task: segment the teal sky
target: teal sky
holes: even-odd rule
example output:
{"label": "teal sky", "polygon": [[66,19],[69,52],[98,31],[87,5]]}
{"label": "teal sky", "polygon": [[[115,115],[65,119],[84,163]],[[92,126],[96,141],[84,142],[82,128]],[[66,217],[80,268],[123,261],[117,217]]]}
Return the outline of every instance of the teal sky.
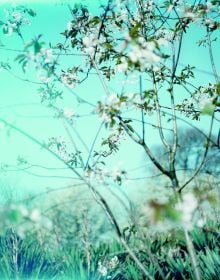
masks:
{"label": "teal sky", "polygon": [[[0,71],[1,89],[1,116],[32,135],[43,142],[52,136],[63,136],[67,138],[66,132],[61,121],[53,118],[54,112],[45,107],[40,104],[40,100],[37,94],[38,85],[28,83],[17,79],[5,71]],[[25,157],[29,162],[35,165],[42,165],[48,167],[63,168],[59,170],[52,171],[36,168],[31,169],[31,172],[36,175],[30,175],[23,172],[13,172],[1,174],[4,180],[18,184],[19,188],[23,188],[29,191],[41,190],[47,187],[58,187],[72,182],[71,177],[73,176],[71,172],[63,170],[64,165],[38,146],[14,131],[10,130],[9,136],[2,129],[0,136],[1,158],[1,163],[11,164],[15,164],[18,155]],[[65,30],[67,24],[71,17],[66,6],[57,4],[58,1],[50,1],[50,3],[41,3],[37,0],[27,6],[33,8],[37,13],[37,17],[31,19],[31,26],[28,26],[23,29],[24,40],[28,40],[40,34],[43,34],[42,40],[54,44],[58,42],[62,42],[65,38],[59,34]],[[97,121],[97,117],[91,116],[76,121],[76,129],[90,148],[93,140],[100,125],[100,121]],[[114,157],[109,161],[110,166],[115,166],[122,159],[130,169],[142,164],[142,152],[136,145],[129,141],[129,149],[133,150],[132,158],[135,162],[131,164],[126,163],[128,145],[122,145],[122,149],[120,155]],[[94,74],[87,83],[81,85],[74,90],[86,97],[91,98],[91,95],[99,95],[102,99],[104,92],[97,77]],[[6,37],[1,35],[0,39],[5,46],[14,49],[22,49],[22,45],[16,36]],[[78,113],[74,99],[67,91],[65,94],[65,102],[59,104],[63,107],[73,108]],[[0,55],[0,61],[12,61],[15,56],[14,52],[8,52],[1,50]],[[25,78],[19,67],[15,65],[12,72],[21,77]],[[95,11],[99,4],[94,1],[90,7]],[[81,112],[90,112],[92,108],[84,106]],[[37,81],[35,74],[29,76],[29,78]],[[103,132],[100,137],[99,143],[104,136]],[[11,6],[2,4],[2,8]],[[44,177],[35,176],[39,174]],[[1,9],[1,16],[4,14]],[[69,57],[66,63],[69,64]],[[59,16],[59,21],[56,20]],[[48,24],[48,17],[50,20]]]}
{"label": "teal sky", "polygon": [[[0,78],[1,89],[0,102],[0,109],[1,117],[6,119],[34,136],[41,141],[45,141],[52,136],[62,136],[67,137],[66,132],[61,120],[53,119],[53,111],[41,105],[37,92],[39,86],[22,81],[4,71],[0,71]],[[31,26],[24,27],[24,40],[28,40],[40,34],[44,34],[42,38],[45,42],[51,42],[52,45],[58,42],[62,42],[65,38],[59,34],[65,30],[67,24],[71,16],[66,6],[60,4],[68,1],[20,1],[9,1],[1,0],[0,9],[0,20],[3,15],[3,8],[10,6],[10,3],[25,4],[37,11],[37,16],[31,19]],[[56,160],[45,151],[14,131],[10,131],[8,136],[3,128],[0,132],[0,143],[1,163],[15,164],[18,154],[24,157],[31,163],[51,167],[63,168],[63,164]],[[6,174],[0,174],[2,180],[14,182],[23,188],[29,191],[49,187],[60,186],[72,182],[71,178],[64,179],[65,176],[69,177],[73,175],[69,171],[61,170],[50,171],[37,168],[30,170],[36,175],[32,175],[21,172],[13,172]],[[191,35],[192,39],[184,39],[183,44],[183,51],[180,57],[180,61],[185,64],[189,63],[196,65],[198,69],[211,72],[211,67],[207,57],[207,50],[202,48],[195,49],[194,42],[200,38],[202,34],[197,28],[191,30]],[[132,169],[146,164],[146,169],[140,169],[141,171],[136,173],[134,172],[131,177],[143,174],[143,170],[147,170],[146,160],[142,151],[138,146],[128,140],[125,145],[121,145],[121,150],[119,154],[108,159],[109,166],[114,167],[119,161],[123,161],[126,168]],[[83,140],[91,147],[92,143],[101,122],[94,115],[76,120],[75,126]],[[104,94],[103,89],[98,79],[95,75],[91,75],[87,82],[73,89],[85,98],[93,99],[92,94],[97,99],[98,94],[101,99]],[[7,37],[0,33],[0,40],[7,48],[18,49],[22,49],[22,45],[16,36]],[[65,92],[65,101],[59,103],[61,106],[71,108],[78,113],[75,101],[69,93]],[[213,80],[212,76],[201,72],[196,72],[198,83],[206,84]],[[0,61],[13,61],[15,54],[12,52],[0,50]],[[152,145],[158,142],[158,140],[155,130],[148,128],[148,135],[149,143]],[[210,117],[202,117],[201,123],[196,124],[200,127],[205,129],[210,121]],[[111,88],[121,91],[120,78],[110,84]],[[95,12],[101,1],[89,1],[90,8]],[[20,77],[26,78],[15,64],[12,72]],[[216,61],[219,61],[219,42],[217,42],[214,51]],[[84,106],[79,112],[84,113],[88,111],[88,107]],[[101,139],[106,134],[102,132],[97,143],[100,143]],[[29,74],[32,79],[37,80],[35,74]],[[66,61],[66,65],[71,64],[69,57]],[[133,88],[138,91],[138,86],[134,85]],[[38,174],[47,177],[37,177]],[[217,65],[219,72],[220,70],[220,65]],[[77,58],[71,58],[75,62]]]}

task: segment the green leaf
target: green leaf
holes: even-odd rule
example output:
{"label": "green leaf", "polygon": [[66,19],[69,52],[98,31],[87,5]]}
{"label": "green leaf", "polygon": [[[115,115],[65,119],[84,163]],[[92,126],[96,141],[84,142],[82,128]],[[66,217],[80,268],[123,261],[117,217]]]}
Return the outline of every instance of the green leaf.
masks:
{"label": "green leaf", "polygon": [[139,31],[141,27],[141,22],[138,22],[129,32],[129,34],[131,38],[136,39],[138,36],[139,38]]}
{"label": "green leaf", "polygon": [[132,132],[134,133],[134,130],[132,126],[128,124],[127,123],[127,128]]}
{"label": "green leaf", "polygon": [[5,26],[3,28],[3,33],[6,34],[8,33],[8,28],[9,27]]}
{"label": "green leaf", "polygon": [[32,9],[28,9],[27,11],[30,16],[35,17],[36,16],[36,12]]}
{"label": "green leaf", "polygon": [[216,90],[218,95],[220,95],[220,84],[219,82],[216,86]]}
{"label": "green leaf", "polygon": [[210,115],[211,116],[212,115],[214,111],[214,107],[213,104],[209,103],[211,104],[206,104],[202,110],[201,113],[204,115]]}
{"label": "green leaf", "polygon": [[34,45],[34,50],[35,54],[39,53],[41,49],[41,45],[37,40]]}
{"label": "green leaf", "polygon": [[16,223],[20,221],[21,221],[22,217],[22,215],[20,211],[18,210],[11,210],[8,215],[8,218],[11,222]]}

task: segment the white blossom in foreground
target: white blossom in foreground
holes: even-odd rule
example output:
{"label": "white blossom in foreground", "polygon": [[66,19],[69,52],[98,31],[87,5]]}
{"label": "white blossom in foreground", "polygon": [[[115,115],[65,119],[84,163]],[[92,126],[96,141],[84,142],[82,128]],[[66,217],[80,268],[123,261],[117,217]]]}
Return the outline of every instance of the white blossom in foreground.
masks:
{"label": "white blossom in foreground", "polygon": [[117,65],[117,71],[120,72],[125,72],[128,68],[128,63],[125,58],[122,58],[121,61],[121,63]]}
{"label": "white blossom in foreground", "polygon": [[54,57],[52,49],[48,48],[41,48],[41,51],[40,51],[45,63],[50,63],[54,61]]}
{"label": "white blossom in foreground", "polygon": [[119,263],[118,257],[116,256],[115,256],[112,258],[111,259],[108,263],[108,267],[112,269],[114,269]]}
{"label": "white blossom in foreground", "polygon": [[112,270],[116,268],[119,263],[118,257],[116,256],[112,257],[110,260],[106,260],[103,262],[99,261],[98,264],[98,270],[103,277],[106,277],[107,276],[107,279],[112,277],[109,275],[108,277],[107,275],[109,270],[111,271]]}
{"label": "white blossom in foreground", "polygon": [[154,52],[155,48],[155,43],[153,42],[146,42],[143,38],[139,38],[139,44],[133,45],[128,55],[130,59],[133,63],[140,63],[140,66],[142,70],[145,70],[148,66],[156,63],[160,61],[161,58]]}
{"label": "white blossom in foreground", "polygon": [[101,116],[101,119],[106,123],[110,123],[111,122],[111,118],[107,113],[103,113]]}
{"label": "white blossom in foreground", "polygon": [[97,37],[93,34],[90,35],[83,38],[83,40],[84,49],[85,53],[88,53],[89,55],[93,55],[95,51],[95,48],[98,42]]}
{"label": "white blossom in foreground", "polygon": [[183,226],[189,229],[192,227],[192,219],[195,211],[198,205],[198,202],[195,196],[191,193],[188,193],[183,195],[182,200],[178,205],[177,208],[181,213],[181,219]]}
{"label": "white blossom in foreground", "polygon": [[39,222],[41,219],[41,215],[40,211],[36,208],[32,210],[30,214],[30,219],[34,222]]}
{"label": "white blossom in foreground", "polygon": [[100,262],[98,262],[98,270],[102,276],[105,276],[103,277],[107,276],[108,270],[106,266],[105,266]]}
{"label": "white blossom in foreground", "polygon": [[107,103],[108,101],[109,105],[114,105],[118,103],[119,101],[120,103],[120,101],[116,94],[111,94],[108,98]]}

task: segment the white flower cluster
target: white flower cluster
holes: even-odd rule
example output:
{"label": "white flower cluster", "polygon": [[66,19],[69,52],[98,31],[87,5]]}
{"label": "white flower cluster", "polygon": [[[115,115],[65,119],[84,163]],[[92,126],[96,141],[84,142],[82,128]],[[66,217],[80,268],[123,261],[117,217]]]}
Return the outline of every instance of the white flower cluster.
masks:
{"label": "white flower cluster", "polygon": [[[161,59],[161,58],[156,52],[157,46],[165,46],[169,43],[164,33],[165,32],[163,29],[163,36],[158,31],[157,37],[158,39],[154,41],[147,41],[142,37],[139,38],[137,43],[131,42],[131,46],[128,52],[128,57],[132,63],[139,63],[141,71],[145,71],[148,67],[158,63]],[[124,72],[129,69],[128,68],[128,62],[126,58],[122,57],[119,64],[117,66],[116,70],[119,72]],[[128,40],[132,40],[129,38],[125,39]]]}
{"label": "white flower cluster", "polygon": [[126,174],[125,171],[117,167],[114,167],[112,171],[111,175],[114,181],[118,182],[122,180],[122,176],[124,176]]}
{"label": "white flower cluster", "polygon": [[112,270],[116,268],[118,266],[119,262],[118,257],[116,256],[112,258],[108,261],[109,260],[105,260],[104,262],[99,261],[98,264],[98,270],[103,277],[106,277],[108,273],[108,270]]}
{"label": "white flower cluster", "polygon": [[187,11],[183,13],[183,17],[187,18],[193,21],[197,20],[196,19],[196,14],[190,11]]}
{"label": "white flower cluster", "polygon": [[46,70],[41,68],[41,70],[40,68],[37,72],[37,77],[41,82],[45,83],[49,83],[51,81],[51,77],[49,76],[47,71]]}
{"label": "white flower cluster", "polygon": [[36,63],[36,65],[40,67],[40,65],[45,64],[46,62],[46,64],[54,62],[54,58],[55,59],[53,54],[53,50],[49,48],[41,48],[39,53],[34,54],[34,52],[30,52],[29,55],[30,60]]}
{"label": "white flower cluster", "polygon": [[122,57],[120,63],[117,65],[116,70],[118,72],[126,72],[124,71],[128,70],[128,63],[125,57]]}
{"label": "white flower cluster", "polygon": [[108,98],[104,97],[102,102],[99,102],[97,109],[97,113],[100,115],[102,120],[106,123],[110,123],[112,120],[116,118],[113,116],[111,116],[110,111],[111,113],[112,109],[116,112],[117,111],[119,111],[124,104],[124,102],[121,102],[118,96],[114,93],[113,93],[106,97]]}
{"label": "white flower cluster", "polygon": [[67,24],[67,31],[71,31],[74,25],[73,25],[72,21],[69,21]]}
{"label": "white flower cluster", "polygon": [[[85,177],[88,182],[94,181],[98,183],[99,184],[106,184],[104,185],[112,184],[113,181],[117,183],[122,183],[122,180],[126,180],[126,172],[125,170],[121,168],[122,162],[121,162],[118,164],[119,165],[109,169],[105,167],[99,167],[98,165],[93,169],[87,169],[84,174]],[[99,152],[106,155],[109,152]],[[118,138],[117,141],[119,141]]]}
{"label": "white flower cluster", "polygon": [[[182,5],[182,7],[177,10],[182,13],[182,17],[190,19],[190,21],[195,22],[201,22],[211,29],[215,27],[216,22],[215,22],[213,13],[217,13],[217,15],[219,14],[220,10],[220,6],[212,3],[211,1],[208,1],[204,4],[196,4],[192,10],[192,5],[185,5],[187,4]],[[204,14],[205,12],[206,16],[204,18]]]}
{"label": "white flower cluster", "polygon": [[207,87],[203,86],[201,86],[197,92],[193,95],[193,101],[197,104],[199,105],[199,109],[203,109],[207,106],[213,106],[213,101],[215,98],[216,88],[215,84],[209,83],[209,85]]}
{"label": "white flower cluster", "polygon": [[40,54],[42,59],[43,59],[45,63],[50,63],[54,61],[54,59],[53,50],[50,48],[41,48]]}
{"label": "white flower cluster", "polygon": [[149,12],[152,12],[155,6],[154,0],[150,0],[146,1],[146,3],[144,4],[144,8]]}
{"label": "white flower cluster", "polygon": [[67,72],[63,72],[61,75],[61,80],[64,85],[71,89],[73,89],[76,85],[79,80],[79,78],[75,73]]}
{"label": "white flower cluster", "polygon": [[129,51],[128,55],[130,59],[133,63],[139,62],[142,70],[146,70],[146,68],[155,63],[159,62],[161,58],[154,52],[156,46],[154,42],[146,42],[143,37],[142,39],[140,36],[139,40],[139,44],[132,45],[130,52]]}
{"label": "white flower cluster", "polygon": [[178,35],[177,37],[175,33],[173,32],[175,31],[172,31],[163,27],[161,27],[161,28],[157,30],[155,35],[157,35],[154,37],[158,38],[158,41],[161,37],[164,41],[165,39],[166,45],[169,41],[170,42],[174,39],[174,33],[176,37],[175,38],[178,39]]}
{"label": "white flower cluster", "polygon": [[104,266],[99,260],[98,265],[98,270],[103,277],[107,276],[108,270],[106,266]]}
{"label": "white flower cluster", "polygon": [[105,38],[104,36],[100,36],[99,40],[98,37],[98,28],[96,28],[92,33],[90,29],[90,31],[91,33],[83,38],[82,42],[83,44],[83,51],[87,54],[91,56],[94,56],[96,48],[100,57],[101,53],[100,55],[100,50],[99,48],[101,44],[105,42]]}
{"label": "white flower cluster", "polygon": [[215,22],[213,18],[207,18],[205,21],[205,25],[209,28],[211,29],[214,28],[215,24]]}
{"label": "white flower cluster", "polygon": [[22,27],[20,26],[30,25],[30,21],[26,18],[24,12],[20,11],[21,10],[17,10],[9,11],[11,10],[4,8],[5,17],[7,20],[3,26],[3,30],[4,32],[7,36],[11,36],[16,29]]}
{"label": "white flower cluster", "polygon": [[27,63],[24,68],[26,70],[30,67],[32,66],[36,68],[37,72],[37,78],[41,81],[47,83],[51,81],[51,77],[48,75],[48,71],[45,68],[46,65],[49,64],[53,63],[55,58],[53,54],[53,50],[49,48],[41,48],[39,52],[37,53],[32,52],[34,51],[28,51],[26,56],[27,62]]}

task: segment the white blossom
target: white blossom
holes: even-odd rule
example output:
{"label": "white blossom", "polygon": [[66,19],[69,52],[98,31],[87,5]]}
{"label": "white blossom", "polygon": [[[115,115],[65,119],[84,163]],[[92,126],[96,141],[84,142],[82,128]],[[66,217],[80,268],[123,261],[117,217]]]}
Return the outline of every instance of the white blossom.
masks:
{"label": "white blossom", "polygon": [[198,203],[196,197],[191,193],[187,193],[183,195],[182,200],[178,205],[177,208],[181,213],[181,218],[183,225],[184,226],[188,228],[188,229],[191,228],[193,215],[198,205]]}
{"label": "white blossom", "polygon": [[153,42],[142,42],[141,40],[141,45],[137,44],[132,46],[131,50],[128,55],[130,59],[133,63],[139,62],[143,71],[149,64],[153,64],[156,63],[160,61],[160,57],[154,53],[155,45],[155,43]]}
{"label": "white blossom", "polygon": [[169,13],[173,10],[174,6],[175,5],[169,5],[168,9],[167,10],[168,14]]}
{"label": "white blossom", "polygon": [[72,30],[73,24],[70,20],[67,24],[67,30],[70,31]]}
{"label": "white blossom", "polygon": [[147,3],[144,4],[144,7],[148,10],[146,11],[151,12],[153,10],[154,6],[154,1],[153,0],[149,0],[145,2]]}
{"label": "white blossom", "polygon": [[74,115],[74,111],[70,108],[64,108],[64,109],[63,113],[66,118],[69,119],[73,117]]}
{"label": "white blossom", "polygon": [[214,20],[210,18],[207,18],[205,21],[206,26],[210,27],[208,28],[213,28],[214,26]]}
{"label": "white blossom", "polygon": [[98,264],[98,270],[101,274],[101,275],[105,277],[107,275],[108,271],[107,267],[105,266],[99,261]]}
{"label": "white blossom", "polygon": [[108,96],[108,101],[110,105],[112,105],[116,104],[120,101],[116,94],[110,94],[109,98]]}
{"label": "white blossom", "polygon": [[10,36],[13,34],[14,30],[16,27],[16,23],[12,23],[9,21],[4,25],[4,29],[7,30],[7,34],[5,35]]}
{"label": "white blossom", "polygon": [[15,12],[12,12],[12,16],[16,22],[18,22],[22,19],[23,15],[23,13],[17,11],[13,11]]}
{"label": "white blossom", "polygon": [[205,223],[205,220],[201,218],[197,221],[197,226],[199,227],[203,227]]}
{"label": "white blossom", "polygon": [[116,256],[115,256],[112,258],[111,259],[108,263],[108,267],[112,269],[114,269],[119,263],[118,257]]}
{"label": "white blossom", "polygon": [[45,63],[49,63],[53,61],[54,59],[54,57],[52,49],[48,48],[50,49],[45,48],[41,48],[41,52],[40,50],[42,57],[43,55],[44,61]]}
{"label": "white blossom", "polygon": [[48,72],[42,69],[41,69],[37,72],[37,76],[39,80],[45,83],[49,83],[51,81],[51,77],[48,76]]}
{"label": "white blossom", "polygon": [[214,8],[215,7],[209,0],[206,4],[206,12],[211,12]]}
{"label": "white blossom", "polygon": [[186,17],[190,19],[194,20],[196,16],[195,13],[188,11],[184,13],[184,17]]}
{"label": "white blossom", "polygon": [[126,58],[122,58],[121,61],[121,63],[117,65],[117,71],[120,72],[125,72],[128,68],[128,62],[124,59]]}
{"label": "white blossom", "polygon": [[157,29],[156,36],[158,39],[158,41],[161,37],[162,38],[168,42],[171,42],[172,41],[174,37],[177,39],[178,37],[177,35],[176,37],[174,36],[174,32],[163,27],[161,28],[158,30]]}
{"label": "white blossom", "polygon": [[68,87],[70,88],[74,88],[79,79],[77,75],[69,72],[65,72],[67,73],[62,73],[61,78],[62,83]]}
{"label": "white blossom", "polygon": [[40,211],[36,208],[32,210],[29,217],[30,217],[30,219],[34,222],[39,222],[41,218],[41,216]]}
{"label": "white blossom", "polygon": [[130,57],[131,61],[135,63],[142,58],[142,49],[137,45],[136,45],[132,47],[132,49],[129,54],[129,59]]}
{"label": "white blossom", "polygon": [[23,205],[19,205],[18,208],[19,212],[21,213],[23,217],[27,217],[29,213],[28,212],[27,208]]}
{"label": "white blossom", "polygon": [[106,123],[110,123],[111,121],[111,119],[109,115],[105,113],[104,113],[101,115],[101,119]]}
{"label": "white blossom", "polygon": [[83,38],[84,51],[89,54],[92,55],[93,55],[95,50],[95,46],[96,46],[98,42],[97,37],[93,34],[90,35]]}
{"label": "white blossom", "polygon": [[128,14],[126,10],[121,10],[121,12],[117,14],[117,20],[119,20],[126,21],[128,17]]}
{"label": "white blossom", "polygon": [[114,180],[115,180],[122,175],[121,174],[121,173],[119,169],[118,168],[114,168],[112,171],[112,175]]}
{"label": "white blossom", "polygon": [[162,37],[158,39],[157,42],[159,46],[167,46],[168,44],[168,40],[166,38],[162,38]]}

